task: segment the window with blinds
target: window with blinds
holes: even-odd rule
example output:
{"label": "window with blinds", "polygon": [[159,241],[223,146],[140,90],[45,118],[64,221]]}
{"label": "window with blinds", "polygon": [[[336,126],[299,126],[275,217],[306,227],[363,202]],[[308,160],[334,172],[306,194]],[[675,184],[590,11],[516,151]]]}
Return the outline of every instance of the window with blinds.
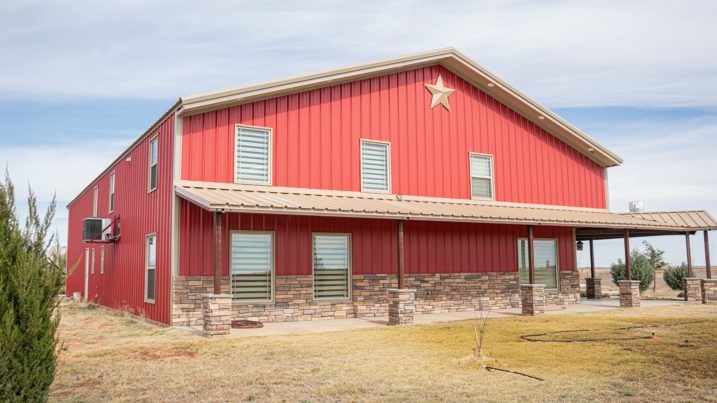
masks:
{"label": "window with blinds", "polygon": [[237,126],[235,137],[236,152],[235,157],[235,182],[261,184],[271,184],[271,130],[267,129]]}
{"label": "window with blinds", "polygon": [[156,235],[148,235],[146,238],[146,258],[145,281],[145,301],[150,302],[154,302],[155,298],[156,282],[156,256],[157,246],[156,244],[157,240]]}
{"label": "window with blinds", "polygon": [[473,199],[493,199],[493,165],[492,156],[485,155],[471,154],[470,157],[471,194]]}
{"label": "window with blinds", "polygon": [[231,290],[234,301],[271,301],[273,297],[273,233],[263,233],[233,232],[231,236]]}
{"label": "window with blinds", "polygon": [[157,188],[158,176],[158,136],[157,136],[149,142],[149,150],[150,154],[149,156],[148,189],[149,193]]}
{"label": "window with blinds", "polygon": [[[547,239],[534,239],[535,284],[544,284],[547,289],[554,289],[558,288],[557,279],[557,272],[558,268],[557,259],[557,240]],[[518,253],[520,284],[530,284],[529,276],[528,243],[528,239],[519,239],[518,244]]]}
{"label": "window with blinds", "polygon": [[361,185],[362,191],[377,192],[390,192],[390,151],[389,144],[362,140],[361,143]]}
{"label": "window with blinds", "polygon": [[112,213],[114,209],[115,191],[115,172],[112,172],[109,177],[109,190],[108,211],[110,213]]}
{"label": "window with blinds", "polygon": [[337,299],[349,297],[350,268],[349,235],[313,235],[313,269],[314,299]]}

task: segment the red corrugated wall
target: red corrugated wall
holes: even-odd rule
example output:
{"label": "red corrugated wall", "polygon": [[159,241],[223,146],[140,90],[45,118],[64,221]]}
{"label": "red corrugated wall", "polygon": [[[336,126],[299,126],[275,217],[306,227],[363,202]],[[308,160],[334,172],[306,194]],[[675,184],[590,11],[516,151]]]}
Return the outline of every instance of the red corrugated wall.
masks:
{"label": "red corrugated wall", "polygon": [[[92,185],[69,207],[68,244],[68,268],[78,262],[76,270],[67,278],[66,293],[84,292],[84,249],[96,250],[95,273],[89,275],[89,300],[117,309],[124,309],[158,322],[169,323],[171,222],[174,121],[173,114]],[[95,183],[99,188],[97,216],[111,218],[120,217],[122,235],[119,242],[111,244],[82,243],[82,219],[92,216],[93,190]],[[150,233],[157,233],[156,303],[144,303],[145,238]],[[158,189],[148,194],[148,174],[149,140],[159,134]],[[113,213],[108,213],[109,197],[109,173],[115,171],[115,207]],[[105,273],[100,273],[100,249],[105,244]],[[131,162],[125,162],[127,157],[131,158]]]}
{"label": "red corrugated wall", "polygon": [[[311,275],[311,233],[316,232],[329,232],[350,233],[352,237],[352,270],[354,274],[380,274],[395,273],[397,256],[396,221],[390,220],[251,214],[225,214],[223,224],[222,251],[222,266],[224,274],[228,274],[228,235],[231,230],[275,231],[276,275]],[[406,273],[443,273],[464,272],[517,271],[517,238],[527,236],[527,226],[407,221],[404,225],[406,266]],[[180,275],[213,275],[213,214],[189,202],[182,200],[180,210]],[[535,237],[559,238],[559,265],[562,270],[575,270],[572,228],[560,227],[535,227]]]}
{"label": "red corrugated wall", "polygon": [[[453,198],[470,198],[468,152],[494,154],[496,199],[500,201],[605,208],[606,204],[603,168],[444,68],[434,66],[242,105],[184,118],[182,142],[182,179],[223,182],[233,182],[234,127],[236,123],[274,128],[273,185],[281,186],[359,191],[359,142],[360,138],[391,141],[392,193]],[[431,95],[423,84],[434,83],[439,73],[443,75],[444,85],[457,90],[449,97],[452,113],[440,106],[429,109]]]}

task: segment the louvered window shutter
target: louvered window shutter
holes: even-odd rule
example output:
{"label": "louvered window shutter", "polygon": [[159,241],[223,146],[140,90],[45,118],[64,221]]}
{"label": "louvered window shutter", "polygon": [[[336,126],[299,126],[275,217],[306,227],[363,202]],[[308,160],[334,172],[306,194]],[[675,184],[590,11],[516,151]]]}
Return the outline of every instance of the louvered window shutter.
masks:
{"label": "louvered window shutter", "polygon": [[231,289],[234,300],[252,300],[263,301],[272,299],[273,239],[271,234],[262,233],[258,234],[240,233],[233,233],[231,237]]}
{"label": "louvered window shutter", "polygon": [[349,237],[346,235],[314,235],[313,240],[313,262],[314,284],[314,298],[320,299],[325,298],[329,299],[334,298],[349,298],[349,283],[350,279],[349,260]]}
{"label": "louvered window shutter", "polygon": [[262,184],[270,184],[271,173],[270,169],[271,135],[269,130],[241,127],[237,127],[236,132],[236,158],[235,181]]}
{"label": "louvered window shutter", "polygon": [[361,181],[362,191],[388,192],[390,188],[389,185],[389,145],[387,144],[365,141],[361,141]]}

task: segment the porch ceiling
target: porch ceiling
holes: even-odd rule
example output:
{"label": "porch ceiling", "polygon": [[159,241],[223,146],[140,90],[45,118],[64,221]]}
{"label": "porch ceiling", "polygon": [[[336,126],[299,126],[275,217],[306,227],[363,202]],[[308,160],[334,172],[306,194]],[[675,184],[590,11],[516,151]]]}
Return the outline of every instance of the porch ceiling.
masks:
{"label": "porch ceiling", "polygon": [[178,181],[174,187],[179,196],[210,211],[240,212],[345,217],[432,220],[440,221],[565,226],[608,230],[625,229],[647,231],[654,233],[681,233],[705,229],[717,229],[717,222],[707,212],[698,212],[706,221],[666,220],[658,216],[614,213],[609,210],[457,199],[420,197],[386,194],[372,194],[353,192],[243,185],[206,182]]}

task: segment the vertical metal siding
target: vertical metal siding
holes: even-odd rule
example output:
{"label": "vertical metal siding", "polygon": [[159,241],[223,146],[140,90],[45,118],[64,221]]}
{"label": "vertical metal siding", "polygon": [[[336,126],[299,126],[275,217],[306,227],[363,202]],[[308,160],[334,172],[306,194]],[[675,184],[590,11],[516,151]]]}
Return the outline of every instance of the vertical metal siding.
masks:
{"label": "vertical metal siding", "polygon": [[[97,250],[95,273],[89,275],[89,300],[116,309],[127,310],[161,323],[169,323],[171,220],[171,211],[173,192],[172,179],[174,123],[174,116],[169,116],[154,132],[127,154],[132,162],[126,162],[124,158],[96,182],[99,190],[98,207],[98,216],[111,218],[120,217],[122,236],[118,243],[105,244],[105,272],[100,274],[99,265],[101,244],[83,244],[81,239],[82,219],[92,216],[92,185],[69,207],[68,244],[68,266],[79,260],[78,268],[67,279],[66,292],[71,295],[75,291],[84,292],[84,248]],[[154,304],[144,302],[145,236],[151,233],[157,233],[156,295]],[[147,193],[148,183],[149,141],[159,134],[158,188],[151,193]],[[113,213],[108,213],[109,175],[114,169],[115,174],[115,204]]]}
{"label": "vertical metal siding", "polygon": [[[397,264],[396,221],[390,220],[228,213],[224,216],[222,246],[222,266],[224,274],[228,274],[228,249],[229,231],[237,230],[275,231],[275,241],[276,275],[311,275],[311,232],[335,232],[352,234],[352,270],[354,274],[380,274],[395,273]],[[406,273],[506,272],[517,272],[517,238],[527,236],[527,226],[413,221],[405,221],[405,239]],[[213,275],[212,256],[213,246],[212,213],[182,199],[180,203],[180,275]],[[572,239],[572,228],[562,227],[535,227],[536,238],[559,238],[559,262],[561,270],[574,270],[575,266]]]}
{"label": "vertical metal siding", "polygon": [[[470,84],[438,65],[419,69],[247,104],[187,117],[184,124],[182,169],[183,179],[222,182],[232,182],[234,138],[234,124],[241,124],[272,127],[274,132],[273,185],[280,186],[359,191],[359,139],[391,141],[392,187],[393,193],[441,197],[470,198],[468,152],[477,152],[495,155],[495,188],[497,200],[502,201],[602,208],[606,206],[603,171],[600,166]],[[449,112],[442,107],[429,108],[430,95],[423,84],[435,81],[440,72],[446,86],[457,89],[449,99],[453,111]]]}

